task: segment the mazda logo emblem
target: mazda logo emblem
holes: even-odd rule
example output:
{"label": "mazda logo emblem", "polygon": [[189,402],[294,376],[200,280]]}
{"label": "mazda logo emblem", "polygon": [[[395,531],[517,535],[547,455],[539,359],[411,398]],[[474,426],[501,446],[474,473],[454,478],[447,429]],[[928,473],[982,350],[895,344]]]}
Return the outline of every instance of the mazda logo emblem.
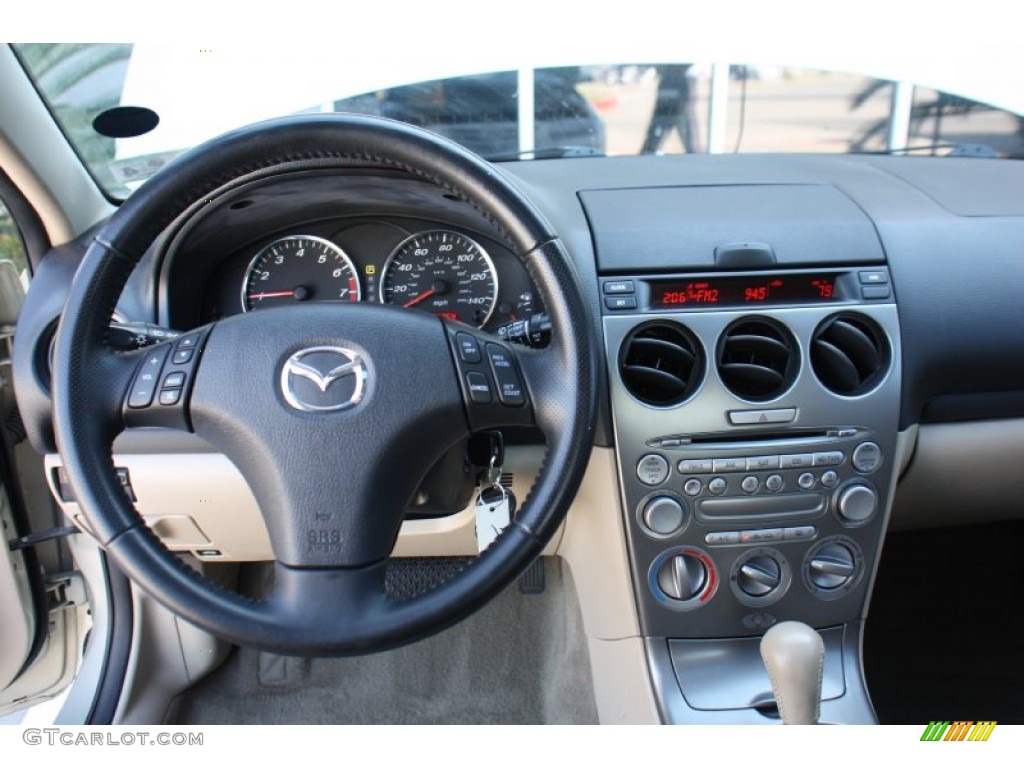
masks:
{"label": "mazda logo emblem", "polygon": [[342,347],[320,346],[302,349],[289,357],[282,368],[280,384],[285,401],[296,410],[311,412],[343,410],[359,403],[364,395],[368,373],[367,366],[356,352]]}

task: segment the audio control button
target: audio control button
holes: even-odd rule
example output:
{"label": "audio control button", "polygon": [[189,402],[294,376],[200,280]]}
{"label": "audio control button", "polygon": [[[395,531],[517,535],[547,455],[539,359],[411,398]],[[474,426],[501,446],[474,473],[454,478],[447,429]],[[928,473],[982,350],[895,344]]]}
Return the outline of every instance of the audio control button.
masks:
{"label": "audio control button", "polygon": [[746,476],[741,483],[741,487],[743,491],[749,494],[753,494],[758,490],[760,483],[756,476]]}
{"label": "audio control button", "polygon": [[640,481],[646,485],[651,486],[657,485],[663,483],[668,477],[670,469],[667,460],[663,457],[657,454],[647,454],[638,461],[636,472]]}
{"label": "audio control button", "polygon": [[799,475],[797,482],[799,487],[804,490],[811,490],[814,486],[816,481],[814,475],[808,471]]}
{"label": "audio control button", "polygon": [[760,456],[758,457],[751,457],[746,459],[746,471],[757,471],[778,469],[780,464],[779,456]]}
{"label": "audio control button", "polygon": [[809,468],[813,466],[813,454],[790,454],[780,456],[780,469]]}
{"label": "audio control button", "polygon": [[856,470],[862,473],[870,473],[875,471],[880,465],[882,461],[882,452],[879,446],[872,442],[865,442],[857,446],[854,451],[852,457],[852,462]]}
{"label": "audio control button", "polygon": [[813,466],[817,467],[824,466],[837,466],[842,464],[845,459],[845,454],[841,451],[829,451],[827,452],[818,452],[813,455]]}
{"label": "audio control button", "polygon": [[677,532],[683,527],[687,517],[687,512],[680,501],[667,496],[655,497],[646,503],[642,511],[642,519],[645,526],[654,534],[660,536],[669,536]]}
{"label": "audio control button", "polygon": [[709,545],[731,545],[740,543],[740,532],[735,531],[729,532],[710,532],[705,535],[705,542]]}
{"label": "audio control button", "polygon": [[816,528],[813,526],[798,526],[783,529],[783,539],[786,541],[797,541],[813,539],[816,534]]}
{"label": "audio control button", "polygon": [[777,474],[773,474],[768,477],[765,482],[765,485],[768,491],[775,493],[783,489],[784,483],[782,476]]}
{"label": "audio control button", "polygon": [[821,476],[821,482],[824,487],[830,489],[835,487],[839,481],[839,475],[833,470],[826,470]]}
{"label": "audio control button", "polygon": [[727,483],[725,479],[720,477],[715,477],[710,480],[708,484],[708,489],[714,496],[722,495],[727,489]]}
{"label": "audio control button", "polygon": [[783,530],[778,528],[768,529],[749,530],[740,532],[740,540],[742,544],[771,542],[783,541]]}
{"label": "audio control button", "polygon": [[733,472],[744,471],[746,468],[746,458],[723,458],[723,459],[713,459],[713,471],[717,473],[720,472]]}
{"label": "audio control button", "polygon": [[709,473],[713,471],[713,463],[711,459],[685,459],[678,462],[678,472],[685,474],[698,474]]}
{"label": "audio control button", "polygon": [[700,494],[703,489],[703,484],[699,479],[691,478],[686,481],[683,486],[684,493],[685,493],[689,496],[696,496]]}

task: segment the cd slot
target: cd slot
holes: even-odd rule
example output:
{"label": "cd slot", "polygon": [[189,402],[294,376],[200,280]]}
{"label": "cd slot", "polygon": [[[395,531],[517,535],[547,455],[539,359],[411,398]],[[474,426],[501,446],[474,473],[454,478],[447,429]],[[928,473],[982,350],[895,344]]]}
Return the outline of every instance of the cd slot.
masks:
{"label": "cd slot", "polygon": [[820,430],[791,430],[775,432],[764,431],[745,433],[720,433],[700,435],[669,435],[651,439],[645,442],[649,447],[660,448],[693,448],[698,447],[714,450],[748,450],[755,448],[771,451],[830,443],[838,439],[863,438],[871,430],[851,427],[843,427]]}

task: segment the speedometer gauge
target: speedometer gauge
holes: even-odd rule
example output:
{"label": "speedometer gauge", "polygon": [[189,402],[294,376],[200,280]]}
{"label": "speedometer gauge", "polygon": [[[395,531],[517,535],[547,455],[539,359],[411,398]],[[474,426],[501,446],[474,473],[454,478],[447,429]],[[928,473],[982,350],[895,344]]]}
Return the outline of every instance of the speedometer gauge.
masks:
{"label": "speedometer gauge", "polygon": [[280,238],[262,249],[251,261],[242,284],[241,300],[243,311],[307,301],[330,301],[355,302],[360,300],[360,286],[353,263],[343,250],[330,241],[314,236],[301,235]]}
{"label": "speedometer gauge", "polygon": [[398,245],[389,257],[384,267],[380,287],[381,302],[417,309],[479,327],[487,322],[494,310],[498,292],[498,282],[493,263],[482,247],[468,236],[449,230],[434,230],[415,234]]}

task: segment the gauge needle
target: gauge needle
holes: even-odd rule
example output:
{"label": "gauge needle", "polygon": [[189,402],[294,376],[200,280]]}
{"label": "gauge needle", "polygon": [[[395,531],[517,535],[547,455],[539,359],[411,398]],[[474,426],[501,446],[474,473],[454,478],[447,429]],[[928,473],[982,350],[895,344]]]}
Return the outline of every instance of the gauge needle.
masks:
{"label": "gauge needle", "polygon": [[287,291],[282,291],[268,292],[252,294],[248,297],[251,299],[260,299],[282,297],[294,297],[294,292],[292,289]]}
{"label": "gauge needle", "polygon": [[433,287],[418,296],[403,304],[403,307],[411,307],[435,294],[437,292]]}

